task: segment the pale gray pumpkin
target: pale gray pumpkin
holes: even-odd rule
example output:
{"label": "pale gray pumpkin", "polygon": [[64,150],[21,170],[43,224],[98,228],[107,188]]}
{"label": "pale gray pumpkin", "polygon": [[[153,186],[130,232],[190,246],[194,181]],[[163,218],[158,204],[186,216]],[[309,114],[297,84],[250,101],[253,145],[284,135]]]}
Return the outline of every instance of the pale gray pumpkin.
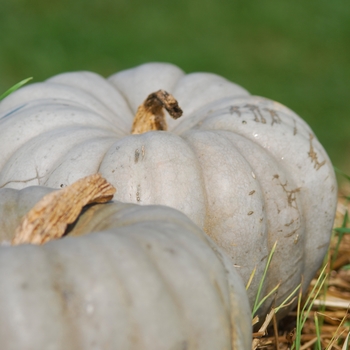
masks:
{"label": "pale gray pumpkin", "polygon": [[[251,328],[250,307],[243,283],[230,261],[211,240],[208,236],[179,211],[162,206],[142,206],[117,202],[91,206],[81,215],[69,236],[93,233],[78,237],[68,237],[42,245],[0,246],[0,346],[1,350],[108,349],[172,350],[195,349],[251,349]],[[5,189],[0,190],[0,241],[10,240],[21,217],[45,194],[52,190],[44,187],[29,187],[23,190]]]}
{"label": "pale gray pumpkin", "polygon": [[[328,246],[335,212],[337,187],[333,169],[329,158],[308,125],[292,111],[279,103],[260,97],[250,95],[245,89],[216,75],[207,73],[194,73],[186,75],[177,66],[161,63],[150,63],[112,75],[107,80],[92,72],[79,72],[60,74],[45,81],[24,87],[3,100],[0,105],[0,187],[21,188],[35,184],[59,188],[87,175],[99,172],[117,188],[116,200],[145,204],[162,204],[176,208],[187,215],[227,252],[246,282],[256,265],[257,273],[249,290],[250,300],[254,300],[267,256],[274,242],[278,240],[278,247],[269,271],[263,294],[281,282],[277,301],[278,305],[299,283],[303,274],[305,288],[320,265]],[[148,132],[141,135],[129,135],[135,111],[148,94],[163,88],[173,94],[184,112],[184,116],[175,121],[168,118],[169,131]]]}

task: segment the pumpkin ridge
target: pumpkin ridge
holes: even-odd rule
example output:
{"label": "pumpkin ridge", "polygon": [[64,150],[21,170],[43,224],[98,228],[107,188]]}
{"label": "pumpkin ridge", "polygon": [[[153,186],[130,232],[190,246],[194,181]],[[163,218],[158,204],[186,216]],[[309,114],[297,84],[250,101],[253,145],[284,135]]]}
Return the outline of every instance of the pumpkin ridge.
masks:
{"label": "pumpkin ridge", "polygon": [[[213,290],[217,290],[217,283],[215,286],[215,278],[213,279],[206,275],[204,267],[202,267],[203,259],[199,264],[199,258],[188,250],[187,246],[182,243],[181,239],[181,235],[177,235],[171,245],[171,249],[179,247],[179,252],[186,252],[186,255],[194,262],[191,265],[191,269],[195,269],[197,271],[201,271],[201,279],[203,278],[206,283],[210,283],[212,290],[210,294],[215,296],[218,304],[216,307],[221,307],[226,315],[226,322],[224,328],[226,328],[228,323],[231,329],[231,322],[229,308],[229,300],[226,300],[226,305],[222,296],[220,297],[221,292],[217,295],[213,294]],[[135,235],[135,239],[148,256],[158,272],[163,277],[162,279],[167,287],[167,289],[171,291],[170,295],[171,295],[177,308],[183,315],[186,314],[185,309],[183,308],[177,291],[172,292],[175,286],[170,287],[168,280],[161,268],[160,270],[158,260],[155,260],[153,256],[150,252],[150,248],[147,252],[143,242],[139,239],[146,236],[139,236]],[[189,336],[192,334],[196,334],[192,326],[193,323],[189,319],[186,323],[183,321],[183,329],[187,339],[191,339],[193,343],[188,345],[196,346],[200,346],[197,342],[195,336]],[[153,231],[153,235],[161,237],[164,240],[170,241],[168,237],[169,233],[163,235],[159,232]],[[175,254],[175,250],[174,252],[169,251],[169,254]],[[187,321],[187,317],[182,317],[182,319]],[[152,222],[147,224],[151,226]],[[228,293],[228,286],[226,286],[227,291]],[[228,306],[225,310],[224,306]],[[199,276],[197,272],[196,276]]]}

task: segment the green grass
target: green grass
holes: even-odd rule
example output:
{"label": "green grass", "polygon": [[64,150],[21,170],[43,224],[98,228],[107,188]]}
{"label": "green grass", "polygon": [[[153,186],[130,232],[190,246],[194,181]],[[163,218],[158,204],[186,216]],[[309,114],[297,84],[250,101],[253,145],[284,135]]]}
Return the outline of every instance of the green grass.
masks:
{"label": "green grass", "polygon": [[[339,252],[339,248],[344,235],[350,233],[348,226],[349,224],[349,216],[347,210],[344,215],[341,227],[335,228],[334,229],[332,240],[336,242],[333,251],[328,251],[318,278],[312,289],[308,294],[306,300],[302,306],[302,295],[300,290],[298,301],[295,340],[291,349],[299,350],[301,347],[301,336],[303,328],[312,308],[314,300],[322,293],[325,297],[329,286],[328,273],[326,273],[328,262],[330,266],[329,270],[332,271],[334,262],[335,262]],[[319,306],[319,312],[321,317],[319,318],[318,312],[314,312],[314,322],[317,339],[314,346],[314,350],[322,350],[321,341],[321,337],[322,333],[321,329],[324,322],[325,310],[326,310],[325,306]],[[345,322],[347,313],[346,311],[344,317],[339,324],[338,328],[335,332],[326,349],[331,349],[338,338],[340,333],[340,328]],[[338,169],[334,169],[348,181],[350,181],[350,176],[342,172]],[[347,349],[348,347],[349,336],[350,332],[349,332],[342,349]],[[346,201],[350,201],[350,197],[346,197]]]}
{"label": "green grass", "polygon": [[[300,287],[300,294],[299,292],[297,311],[296,329],[295,333],[296,337],[291,349],[299,350],[301,347],[301,336],[303,328],[308,317],[314,302],[321,290],[324,284],[327,279],[328,275],[326,272],[327,265],[325,265],[322,270],[314,286],[311,291],[308,295],[303,305],[302,304],[302,290]],[[316,332],[319,336],[320,333],[319,325],[317,323],[317,330]],[[317,344],[320,342],[320,336],[318,338]]]}
{"label": "green grass", "polygon": [[99,0],[85,0],[46,2],[42,0],[5,0],[1,2],[0,21],[0,92],[26,76],[35,76],[35,81],[40,81],[60,72],[75,70],[93,70],[105,76],[147,61],[166,61],[175,63],[187,71],[212,71],[240,84],[255,94],[275,99],[293,109],[309,123],[328,152],[334,164],[345,171],[350,172],[350,161],[345,156],[350,153],[350,101],[348,94],[350,75],[350,20],[350,2],[345,0],[310,0],[306,1],[272,0],[261,1],[221,0],[180,0],[169,2],[157,0],[121,0],[117,1]]}
{"label": "green grass", "polygon": [[1,95],[0,96],[0,101],[10,94],[24,85],[31,80],[32,80],[32,77],[25,79],[16,84],[9,89]]}
{"label": "green grass", "polygon": [[[263,274],[259,282],[259,284],[255,300],[252,311],[252,318],[254,318],[258,310],[269,297],[274,294],[278,290],[279,286],[279,284],[277,285],[262,298],[261,297],[261,293],[266,277],[267,273],[277,245],[277,241],[276,241],[273,246],[269,254],[264,270]],[[254,276],[256,269],[254,269],[246,287],[246,290],[248,290],[251,280]]]}
{"label": "green grass", "polygon": [[[345,211],[340,227],[334,228],[331,241],[333,242],[325,257],[323,265],[312,288],[307,294],[303,296],[301,287],[302,283],[290,294],[282,304],[272,310],[266,317],[265,321],[256,334],[253,340],[253,349],[271,349],[271,347],[265,347],[263,341],[260,347],[259,338],[267,334],[266,330],[273,319],[272,312],[277,313],[282,308],[295,300],[293,298],[295,293],[299,290],[296,312],[296,324],[294,332],[294,340],[291,346],[291,350],[309,349],[320,350],[324,349],[324,334],[322,334],[322,328],[326,317],[331,317],[328,312],[325,300],[328,290],[331,285],[330,280],[330,274],[326,271],[332,271],[334,263],[339,255],[341,243],[345,235],[350,233],[349,225],[350,223],[348,211]],[[330,338],[328,333],[326,350],[331,350],[335,344],[339,345],[340,337],[344,340],[342,344],[342,350],[348,349],[350,334],[350,324],[347,320],[349,310],[343,310],[344,316],[340,321],[337,328],[334,325],[334,331]],[[256,324],[258,320],[255,315],[259,308],[269,296],[270,296],[278,289],[278,285],[262,299],[260,295],[265,278],[276,248],[277,243],[276,241],[269,254],[263,275],[260,281],[259,286],[252,313],[252,323]],[[315,336],[308,343],[302,342],[302,335],[305,330],[305,326],[310,327],[310,322],[306,326],[306,322],[312,318],[313,320]],[[254,269],[245,288],[248,289],[254,277],[256,269]],[[314,302],[316,299],[323,300],[325,303],[320,305],[315,309]],[[336,169],[337,172],[350,182],[350,176]],[[350,269],[350,265],[345,265],[340,268],[344,270]],[[350,196],[345,196],[345,201],[350,202]],[[344,331],[346,339],[344,339]]]}

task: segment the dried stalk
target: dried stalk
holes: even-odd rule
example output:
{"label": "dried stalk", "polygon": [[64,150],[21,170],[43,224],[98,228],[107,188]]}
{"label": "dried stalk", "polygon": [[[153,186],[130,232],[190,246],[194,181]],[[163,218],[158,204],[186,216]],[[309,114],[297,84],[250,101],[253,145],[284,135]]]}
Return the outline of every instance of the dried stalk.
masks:
{"label": "dried stalk", "polygon": [[[265,335],[268,327],[270,323],[273,318],[275,313],[275,309],[271,309],[271,310],[266,316],[265,320],[263,324],[260,328],[258,332],[259,335]],[[252,350],[256,350],[259,346],[260,339],[256,338],[254,338],[252,344]]]}
{"label": "dried stalk", "polygon": [[12,245],[29,243],[34,244],[42,244],[54,239],[62,237],[68,225],[76,220],[84,206],[93,203],[103,203],[112,199],[116,189],[99,174],[95,174],[81,179],[72,184],[62,189],[48,194],[41,199],[22,219],[20,224],[16,230],[15,235],[12,241]]}
{"label": "dried stalk", "polygon": [[140,134],[144,133],[148,131],[161,130],[167,130],[167,126],[164,110],[165,108],[172,118],[177,119],[182,116],[182,111],[178,104],[177,100],[173,96],[167,92],[163,90],[159,90],[149,95],[142,105],[140,105],[134,118],[132,129],[132,134]]}

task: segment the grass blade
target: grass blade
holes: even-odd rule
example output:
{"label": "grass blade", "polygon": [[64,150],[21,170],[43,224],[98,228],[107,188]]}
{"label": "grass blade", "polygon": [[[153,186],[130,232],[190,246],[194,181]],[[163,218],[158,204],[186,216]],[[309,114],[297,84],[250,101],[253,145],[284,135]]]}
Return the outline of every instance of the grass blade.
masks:
{"label": "grass blade", "polygon": [[272,289],[267,295],[260,300],[256,306],[255,312],[256,311],[257,311],[266,300],[268,298],[274,293],[275,293],[280,286],[280,283]]}
{"label": "grass blade", "polygon": [[337,228],[334,228],[334,230],[338,233],[343,234],[350,233],[350,228],[346,227],[341,227]]}
{"label": "grass blade", "polygon": [[275,251],[277,245],[277,241],[276,241],[273,246],[269,255],[268,258],[264,271],[264,272],[259,284],[257,294],[255,300],[254,306],[253,307],[252,318],[254,317],[256,312],[260,306],[260,297],[263,286],[266,276],[268,269]]}
{"label": "grass blade", "polygon": [[342,350],[346,350],[349,349],[350,341],[350,331],[347,336],[343,345]]}
{"label": "grass blade", "polygon": [[[287,297],[279,306],[275,308],[275,313],[276,313],[285,306],[286,306],[288,302],[294,295],[301,286],[301,282]],[[294,302],[294,299],[291,301]]]}
{"label": "grass blade", "polygon": [[30,77],[28,78],[23,80],[13,86],[0,96],[0,101],[9,95],[13,92],[21,87],[32,79],[34,78]]}
{"label": "grass blade", "polygon": [[246,290],[248,290],[255,275],[257,268],[257,266],[255,266],[250,276],[246,286]]}
{"label": "grass blade", "polygon": [[328,275],[325,271],[328,265],[325,265],[320,274],[318,278],[307,299],[301,312],[303,315],[303,321],[301,325],[301,329],[303,328],[314,302],[322,288],[322,287],[326,280],[328,276]]}
{"label": "grass blade", "polygon": [[298,350],[300,349],[301,341],[301,333],[302,329],[301,324],[301,310],[302,290],[302,282],[300,285],[298,300],[297,309],[296,331],[295,334],[295,340],[292,345],[291,349],[294,350],[294,349]]}
{"label": "grass blade", "polygon": [[322,350],[321,342],[320,325],[319,325],[317,313],[315,311],[314,316],[315,327],[317,339],[316,343],[317,349],[318,350]]}
{"label": "grass blade", "polygon": [[349,181],[350,181],[350,176],[348,175],[338,168],[334,166],[333,169],[334,167],[335,172],[341,175]]}
{"label": "grass blade", "polygon": [[339,248],[344,235],[348,233],[350,233],[350,229],[347,227],[348,221],[349,223],[348,211],[346,210],[345,214],[343,219],[342,226],[337,228],[334,228],[334,231],[338,234],[338,238],[337,243],[332,257],[331,266],[331,270],[333,266],[333,265],[336,260],[338,256]]}
{"label": "grass blade", "polygon": [[326,280],[327,280],[328,274],[325,272],[328,265],[329,264],[325,264],[325,265],[321,271],[319,276],[314,286],[309,294],[307,299],[305,302],[303,307],[301,309],[302,291],[302,287],[300,287],[297,310],[297,317],[295,337],[295,341],[294,341],[291,349],[299,350],[301,345],[301,333],[313,305],[315,300],[320,292]]}

